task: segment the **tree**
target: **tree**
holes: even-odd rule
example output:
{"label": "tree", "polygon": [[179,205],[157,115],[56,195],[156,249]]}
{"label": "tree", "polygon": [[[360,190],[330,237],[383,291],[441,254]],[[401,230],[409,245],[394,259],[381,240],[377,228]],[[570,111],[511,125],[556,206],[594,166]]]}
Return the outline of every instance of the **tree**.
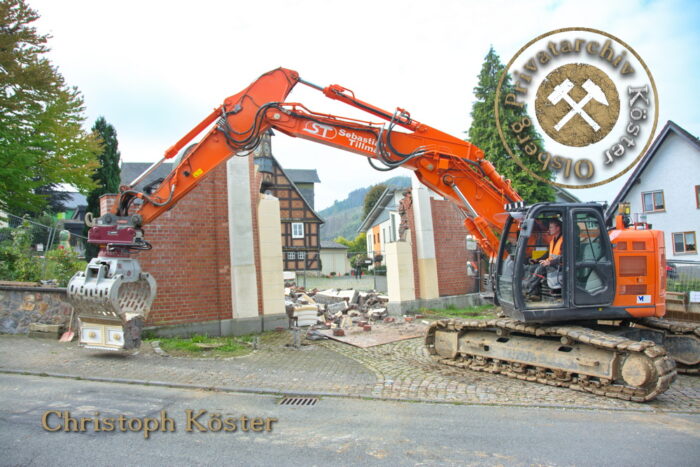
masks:
{"label": "tree", "polygon": [[[492,46],[485,58],[480,74],[478,84],[474,89],[477,100],[473,105],[471,115],[473,119],[468,134],[470,142],[484,151],[486,157],[503,177],[512,181],[512,185],[522,198],[529,203],[554,200],[554,190],[552,186],[534,178],[520,167],[510,156],[504,148],[497,129],[494,109],[497,88],[500,77],[505,68]],[[506,107],[501,103],[499,109],[501,125],[509,147],[516,148],[517,144],[513,132],[509,130],[511,124],[518,122],[528,114],[525,108]],[[552,179],[551,171],[543,170],[536,159],[521,157],[521,161],[533,172],[548,180]],[[522,132],[521,137],[530,136],[531,140],[542,147],[542,139],[532,125]],[[514,90],[509,75],[507,75],[502,86],[501,97]]]}
{"label": "tree", "polygon": [[[101,142],[101,152],[99,155],[99,166],[92,177],[97,187],[90,192],[87,198],[88,203],[86,212],[91,212],[96,218],[100,216],[99,200],[100,196],[109,193],[118,193],[120,182],[120,168],[119,166],[120,154],[118,147],[117,133],[114,127],[106,121],[105,117],[99,117],[92,128],[93,133]],[[86,258],[88,261],[97,255],[98,249],[96,245],[88,244],[86,251]],[[84,230],[84,234],[87,235],[87,226]]]}
{"label": "tree", "polygon": [[341,236],[337,237],[334,241],[337,243],[344,245],[348,247],[348,253],[364,253],[367,247],[366,244],[366,232],[362,232],[356,236],[354,240],[349,240]]}
{"label": "tree", "polygon": [[366,218],[369,213],[384,192],[387,188],[387,184],[379,184],[374,186],[369,190],[365,196],[363,203],[363,218]]}
{"label": "tree", "polygon": [[62,183],[70,184],[83,191],[93,188],[92,172],[97,166],[96,157],[99,147],[96,140],[82,129],[84,107],[82,96],[76,88],[67,86],[62,76],[46,57],[49,35],[40,35],[31,24],[39,18],[38,14],[28,6],[24,0],[0,0],[0,102],[0,210],[16,213],[27,212],[40,212],[46,204],[47,196],[39,193],[42,188]]}

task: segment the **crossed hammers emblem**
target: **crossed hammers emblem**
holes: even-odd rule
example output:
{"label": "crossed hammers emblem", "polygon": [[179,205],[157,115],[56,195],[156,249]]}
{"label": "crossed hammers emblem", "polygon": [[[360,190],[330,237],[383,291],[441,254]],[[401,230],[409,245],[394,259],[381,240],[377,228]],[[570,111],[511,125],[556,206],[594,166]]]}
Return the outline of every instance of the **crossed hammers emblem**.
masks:
{"label": "crossed hammers emblem", "polygon": [[590,100],[594,100],[608,107],[608,102],[602,89],[588,78],[581,87],[588,92],[579,102],[575,102],[569,94],[574,85],[567,77],[563,82],[556,86],[550,95],[548,96],[548,100],[554,105],[563,100],[570,104],[571,109],[554,127],[555,131],[560,131],[569,121],[576,114],[580,115],[596,132],[600,130],[600,125],[583,109]]}

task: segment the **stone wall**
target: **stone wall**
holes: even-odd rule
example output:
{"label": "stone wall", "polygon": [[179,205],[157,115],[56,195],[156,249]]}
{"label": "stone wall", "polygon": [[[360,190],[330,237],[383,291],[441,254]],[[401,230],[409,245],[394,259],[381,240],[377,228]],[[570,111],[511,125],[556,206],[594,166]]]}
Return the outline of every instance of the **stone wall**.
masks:
{"label": "stone wall", "polygon": [[29,287],[6,285],[0,285],[0,333],[17,334],[28,334],[30,323],[53,324],[63,325],[67,329],[72,307],[66,300],[66,288]]}

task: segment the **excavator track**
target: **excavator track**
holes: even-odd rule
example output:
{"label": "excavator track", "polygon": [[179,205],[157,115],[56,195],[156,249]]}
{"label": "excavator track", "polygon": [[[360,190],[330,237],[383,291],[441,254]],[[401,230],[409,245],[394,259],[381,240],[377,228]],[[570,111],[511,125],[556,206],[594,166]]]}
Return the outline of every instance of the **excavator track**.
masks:
{"label": "excavator track", "polygon": [[651,400],[667,390],[676,377],[676,366],[663,347],[649,341],[637,341],[580,326],[542,326],[522,323],[511,319],[493,319],[489,320],[440,320],[432,324],[428,330],[425,341],[428,351],[437,362],[455,367],[505,375],[513,378],[576,390],[613,398],[642,402]]}
{"label": "excavator track", "polygon": [[[676,361],[677,370],[678,374],[700,375],[700,323],[687,322],[681,321],[657,318],[644,318],[634,322],[646,327],[664,332],[664,342],[670,354]],[[676,348],[683,355],[674,355]],[[675,339],[677,343],[669,345],[665,342],[672,342]]]}

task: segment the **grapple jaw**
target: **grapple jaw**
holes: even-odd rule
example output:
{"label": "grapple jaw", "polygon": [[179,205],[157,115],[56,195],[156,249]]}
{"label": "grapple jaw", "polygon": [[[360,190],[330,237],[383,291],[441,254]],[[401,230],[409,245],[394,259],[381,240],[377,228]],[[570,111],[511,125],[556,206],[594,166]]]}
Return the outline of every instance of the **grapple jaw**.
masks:
{"label": "grapple jaw", "polygon": [[150,274],[143,272],[137,260],[129,258],[115,257],[96,257],[88,265],[85,271],[76,273],[69,282],[67,287],[68,299],[73,306],[80,322],[80,344],[87,348],[106,350],[128,350],[137,349],[141,343],[141,330],[156,294],[156,281]]}

